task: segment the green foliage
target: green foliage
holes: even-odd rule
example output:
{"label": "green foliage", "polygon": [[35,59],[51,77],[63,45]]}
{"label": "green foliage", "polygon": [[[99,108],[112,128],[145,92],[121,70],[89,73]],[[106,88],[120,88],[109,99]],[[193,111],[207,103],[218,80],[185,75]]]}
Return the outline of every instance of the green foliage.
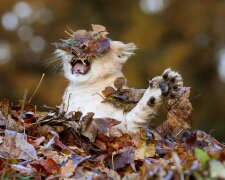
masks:
{"label": "green foliage", "polygon": [[195,155],[196,157],[200,162],[203,168],[205,169],[207,165],[210,160],[210,158],[207,153],[202,150],[203,149],[196,148],[195,151]]}

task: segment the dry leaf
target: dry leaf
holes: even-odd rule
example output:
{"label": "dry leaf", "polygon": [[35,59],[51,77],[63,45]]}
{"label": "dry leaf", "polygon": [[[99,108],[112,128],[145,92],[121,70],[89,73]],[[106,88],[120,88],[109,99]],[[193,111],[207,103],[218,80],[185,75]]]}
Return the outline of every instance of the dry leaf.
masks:
{"label": "dry leaf", "polygon": [[4,158],[9,156],[14,158],[17,159],[31,160],[38,159],[35,148],[30,144],[27,141],[27,136],[21,133],[18,133],[14,131],[6,130],[5,133],[4,141],[0,146],[0,156]]}
{"label": "dry leaf", "polygon": [[92,24],[92,27],[93,31],[98,32],[102,32],[106,31],[106,28],[104,26],[100,25]]}
{"label": "dry leaf", "polygon": [[1,111],[0,112],[0,127],[1,129],[5,129],[6,127],[6,119],[3,115]]}
{"label": "dry leaf", "polygon": [[53,174],[53,175],[58,173],[59,171],[59,165],[51,158],[47,158],[42,164],[44,168],[48,174]]}
{"label": "dry leaf", "polygon": [[72,176],[75,172],[75,170],[79,164],[83,162],[85,160],[91,157],[89,156],[84,157],[74,154],[76,155],[73,155],[72,159],[69,159],[65,165],[60,168],[60,172],[62,176],[68,178]]}
{"label": "dry leaf", "polygon": [[88,113],[88,115],[84,116],[82,119],[82,131],[83,129],[82,134],[83,135],[89,138],[89,140],[93,142],[94,141],[97,134],[97,124],[93,119],[94,114],[92,113]]}
{"label": "dry leaf", "polygon": [[74,165],[72,160],[70,159],[69,159],[66,165],[61,167],[60,169],[60,173],[62,177],[69,178],[70,177],[74,174],[76,166]]}
{"label": "dry leaf", "polygon": [[28,142],[34,146],[35,148],[39,147],[39,146],[45,139],[44,135],[43,137],[42,135],[41,137],[34,140],[30,139],[28,139]]}
{"label": "dry leaf", "polygon": [[134,88],[126,89],[122,89],[123,86],[125,82],[125,78],[123,77],[118,77],[114,82],[114,86],[118,89],[116,90],[112,87],[106,87],[105,90],[102,91],[103,94],[106,98],[101,102],[104,103],[109,103],[113,105],[115,107],[121,109],[125,112],[128,112],[132,110],[143,96],[145,89],[132,89]]}
{"label": "dry leaf", "polygon": [[119,174],[115,171],[111,169],[108,174],[109,179],[116,180],[121,180],[121,178]]}
{"label": "dry leaf", "polygon": [[136,173],[128,173],[121,179],[124,180],[140,180],[140,174]]}
{"label": "dry leaf", "polygon": [[91,60],[96,57],[100,56],[108,50],[109,50],[110,46],[110,42],[109,38],[106,37],[107,33],[105,27],[100,25],[92,25],[93,31],[79,30],[73,33],[70,38],[65,40],[61,40],[53,44],[56,48],[61,49],[70,53],[73,53],[76,57],[78,59],[82,61],[87,60]]}
{"label": "dry leaf", "polygon": [[2,113],[4,117],[8,117],[10,108],[9,100],[6,98],[4,98],[0,100],[0,110]]}
{"label": "dry leaf", "polygon": [[37,173],[36,169],[30,166],[25,166],[17,164],[13,164],[12,166],[11,164],[11,168],[17,171],[22,174],[30,175],[35,174]]}
{"label": "dry leaf", "polygon": [[116,90],[112,87],[106,87],[102,92],[105,97],[108,97],[116,93]]}
{"label": "dry leaf", "polygon": [[128,150],[125,149],[125,151],[118,154],[111,156],[113,157],[109,159],[109,164],[111,168],[115,170],[120,169],[124,167],[129,164],[130,164],[130,165],[134,163],[134,150],[131,148]]}
{"label": "dry leaf", "polygon": [[141,145],[135,150],[134,157],[135,160],[138,160],[142,159],[142,160],[150,157],[154,157],[156,153],[156,151],[155,144],[151,143],[153,144],[147,144],[146,142],[142,141]]}
{"label": "dry leaf", "polygon": [[122,89],[122,88],[125,83],[125,78],[123,77],[119,77],[115,79],[114,84],[115,88],[118,89]]}
{"label": "dry leaf", "polygon": [[65,154],[61,152],[52,150],[48,150],[50,151],[45,151],[41,152],[41,154],[48,158],[50,158],[54,160],[57,164],[60,164],[67,161],[72,155],[70,154]]}
{"label": "dry leaf", "polygon": [[211,178],[220,178],[225,179],[225,162],[221,162],[215,159],[214,159],[212,160],[211,160],[209,164],[210,168],[210,172]]}
{"label": "dry leaf", "polygon": [[93,120],[94,113],[89,113],[83,117],[81,123],[81,132],[82,132],[86,131],[92,122]]}
{"label": "dry leaf", "polygon": [[191,127],[191,123],[190,116],[192,110],[192,106],[188,99],[190,94],[190,88],[184,87],[180,98],[170,99],[167,103],[168,112],[167,116],[167,120],[157,128],[159,132],[163,134],[163,135],[170,134],[174,136],[175,136],[183,129],[188,129]]}

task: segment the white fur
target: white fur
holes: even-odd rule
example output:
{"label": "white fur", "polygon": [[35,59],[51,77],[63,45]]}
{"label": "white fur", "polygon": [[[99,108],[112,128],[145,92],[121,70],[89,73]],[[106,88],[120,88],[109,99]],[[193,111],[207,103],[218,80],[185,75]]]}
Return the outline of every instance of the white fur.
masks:
{"label": "white fur", "polygon": [[[103,97],[102,91],[108,86],[114,86],[114,80],[118,77],[124,77],[124,76],[121,70],[123,65],[132,54],[136,47],[132,42],[127,44],[117,41],[110,41],[110,50],[104,55],[93,60],[90,71],[86,75],[76,74],[72,74],[71,67],[70,63],[73,57],[73,55],[61,50],[56,50],[57,55],[62,58],[63,62],[64,76],[69,80],[69,84],[64,93],[62,106],[62,110],[67,113],[73,111],[81,111],[85,115],[89,112],[95,112],[95,118],[101,118],[108,117],[116,119],[123,122],[117,128],[124,132],[128,131],[129,132],[133,133],[139,130],[140,127],[152,120],[152,119],[158,108],[161,103],[161,90],[157,87],[149,87],[144,94],[144,95],[137,105],[130,112],[125,115],[121,109],[114,108],[111,104],[102,103],[104,95]],[[147,104],[148,101],[151,96],[155,97],[156,101],[154,106],[149,107]]]}

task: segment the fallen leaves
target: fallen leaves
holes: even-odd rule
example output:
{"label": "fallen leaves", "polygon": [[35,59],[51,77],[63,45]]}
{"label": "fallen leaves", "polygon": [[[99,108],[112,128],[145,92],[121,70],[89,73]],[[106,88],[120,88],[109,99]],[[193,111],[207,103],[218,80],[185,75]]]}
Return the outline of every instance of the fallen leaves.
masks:
{"label": "fallen leaves", "polygon": [[[190,128],[189,118],[192,108],[188,99],[189,97],[190,89],[184,88],[180,98],[165,101],[168,109],[168,119],[160,126],[156,130],[151,130],[144,128],[138,133],[132,137],[128,134],[120,134],[120,137],[113,136],[114,126],[120,125],[120,122],[114,119],[106,118],[94,118],[94,113],[89,113],[83,116],[82,112],[70,112],[66,114],[59,114],[56,109],[51,108],[49,112],[41,113],[34,110],[32,105],[25,103],[24,110],[21,115],[21,103],[17,105],[9,106],[9,103],[2,103],[1,108],[8,112],[7,117],[0,111],[0,128],[2,133],[0,135],[0,168],[2,173],[2,177],[9,179],[13,177],[23,178],[50,179],[86,179],[90,178],[97,179],[105,179],[109,178],[116,179],[165,179],[196,178],[224,178],[225,156],[225,150],[224,145],[211,136],[200,130],[190,131],[185,129]],[[139,101],[143,94],[144,90],[125,89],[125,80],[122,78],[117,78],[113,87],[107,87],[103,92],[106,102],[113,101],[115,106],[122,106],[126,112],[133,107]],[[95,32],[105,30],[96,26]],[[23,123],[19,120],[21,116],[25,123]],[[127,108],[128,104],[133,104]]]}
{"label": "fallen leaves", "polygon": [[35,149],[32,145],[27,142],[27,136],[21,133],[18,133],[14,131],[6,130],[5,129],[5,134],[3,142],[0,146],[0,156],[4,158],[11,157],[18,159],[29,160],[34,160],[38,159],[37,154]]}
{"label": "fallen leaves", "polygon": [[80,163],[89,158],[91,157],[89,156],[84,157],[77,155],[73,155],[73,157],[66,162],[65,165],[61,166],[60,171],[60,172],[63,178],[64,177],[68,178],[71,177],[75,172],[75,170]]}

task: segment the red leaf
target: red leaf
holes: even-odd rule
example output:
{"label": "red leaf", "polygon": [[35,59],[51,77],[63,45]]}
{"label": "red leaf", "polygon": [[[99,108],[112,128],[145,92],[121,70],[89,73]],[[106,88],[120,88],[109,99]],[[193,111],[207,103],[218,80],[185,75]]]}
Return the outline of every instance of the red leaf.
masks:
{"label": "red leaf", "polygon": [[59,171],[59,165],[51,158],[47,158],[42,164],[44,167],[47,173],[52,174],[57,174]]}
{"label": "red leaf", "polygon": [[38,147],[45,139],[44,135],[43,137],[42,135],[41,137],[34,140],[30,139],[28,139],[28,143],[33,145],[34,147]]}

